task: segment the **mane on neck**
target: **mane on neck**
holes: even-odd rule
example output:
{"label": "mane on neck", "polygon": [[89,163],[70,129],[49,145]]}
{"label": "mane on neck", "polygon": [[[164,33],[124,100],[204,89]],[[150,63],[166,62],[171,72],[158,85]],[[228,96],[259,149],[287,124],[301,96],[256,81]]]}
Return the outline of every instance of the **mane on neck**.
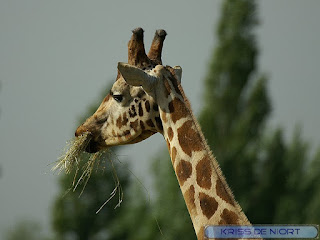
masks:
{"label": "mane on neck", "polygon": [[199,239],[203,239],[204,229],[205,225],[225,225],[229,224],[238,225],[250,225],[250,223],[235,199],[233,194],[226,181],[217,161],[213,155],[201,130],[201,128],[192,112],[190,103],[184,92],[180,83],[175,79],[164,79],[168,82],[167,89],[170,93],[169,101],[167,109],[162,109],[161,116],[163,124],[164,134],[174,169],[190,215],[196,232]]}

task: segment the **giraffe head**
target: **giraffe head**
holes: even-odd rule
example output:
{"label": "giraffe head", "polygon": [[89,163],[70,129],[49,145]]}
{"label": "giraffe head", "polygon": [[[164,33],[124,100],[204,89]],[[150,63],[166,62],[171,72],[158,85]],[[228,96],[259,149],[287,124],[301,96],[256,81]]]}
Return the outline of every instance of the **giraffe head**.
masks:
{"label": "giraffe head", "polygon": [[157,30],[148,55],[145,52],[143,40],[143,29],[138,28],[133,30],[133,34],[128,44],[128,64],[124,63],[118,63],[118,76],[109,93],[104,99],[95,113],[85,121],[82,125],[77,128],[75,135],[78,136],[88,131],[92,137],[86,151],[91,152],[95,152],[111,146],[136,143],[141,141],[158,132],[163,133],[163,129],[159,111],[159,104],[168,97],[168,92],[165,79],[171,79],[180,82],[182,71],[180,67],[162,66],[161,55],[163,43],[167,33],[163,30]]}

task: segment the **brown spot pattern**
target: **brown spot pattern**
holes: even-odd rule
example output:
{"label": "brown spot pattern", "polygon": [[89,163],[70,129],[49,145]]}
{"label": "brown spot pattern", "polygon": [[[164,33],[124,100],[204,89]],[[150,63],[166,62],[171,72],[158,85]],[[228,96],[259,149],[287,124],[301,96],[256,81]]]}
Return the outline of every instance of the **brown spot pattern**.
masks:
{"label": "brown spot pattern", "polygon": [[205,156],[199,161],[196,167],[196,178],[197,184],[201,187],[206,189],[210,189],[212,184],[211,180],[212,170],[210,160],[211,159],[207,156]]}
{"label": "brown spot pattern", "polygon": [[236,213],[230,210],[226,209],[224,209],[220,217],[221,217],[221,220],[219,221],[219,225],[236,224],[238,224],[239,217],[238,216]]}
{"label": "brown spot pattern", "polygon": [[178,164],[176,168],[176,173],[181,187],[182,185],[183,187],[184,182],[191,176],[192,172],[192,167],[191,163],[184,160],[181,160]]}
{"label": "brown spot pattern", "polygon": [[172,141],[174,135],[173,131],[171,127],[169,127],[167,133],[168,131],[168,136],[170,141]]}
{"label": "brown spot pattern", "polygon": [[189,110],[188,110],[186,106],[180,99],[176,98],[175,98],[169,103],[168,107],[171,114],[171,118],[174,123],[179,120],[179,119],[184,118],[187,116]]}
{"label": "brown spot pattern", "polygon": [[145,102],[145,107],[147,112],[150,112],[150,104],[148,100]]}
{"label": "brown spot pattern", "polygon": [[131,131],[128,130],[124,131],[124,135],[125,137],[129,137],[130,133],[130,132]]}
{"label": "brown spot pattern", "polygon": [[218,179],[216,183],[216,192],[218,196],[226,202],[232,205],[234,205],[234,202],[233,202],[231,197],[227,192],[224,185],[222,183],[220,179]]}
{"label": "brown spot pattern", "polygon": [[137,131],[138,123],[138,119],[133,122],[130,122],[130,127],[134,129],[136,131]]}
{"label": "brown spot pattern", "polygon": [[155,126],[152,120],[150,119],[149,118],[146,122],[146,123],[149,127],[154,128]]}
{"label": "brown spot pattern", "polygon": [[170,101],[168,105],[169,111],[171,113],[173,113],[175,109],[174,108],[173,101],[174,100]]}
{"label": "brown spot pattern", "polygon": [[191,185],[189,189],[184,193],[184,198],[186,202],[187,208],[188,206],[189,213],[193,216],[195,216],[197,212],[196,210],[195,199],[195,190],[193,185]]}
{"label": "brown spot pattern", "polygon": [[158,105],[154,103],[153,105],[153,109],[154,111],[158,111],[159,109],[158,110]]}
{"label": "brown spot pattern", "polygon": [[174,166],[175,160],[176,160],[177,150],[174,146],[172,149],[171,158],[173,166]]}
{"label": "brown spot pattern", "polygon": [[129,116],[132,118],[136,116],[137,115],[136,110],[134,105],[131,105],[131,107],[129,111]]}
{"label": "brown spot pattern", "polygon": [[166,113],[165,112],[161,112],[161,116],[163,121],[164,121],[165,124],[167,121]]}
{"label": "brown spot pattern", "polygon": [[163,131],[163,127],[162,122],[160,117],[155,117],[156,127],[157,125],[158,130],[162,132]]}
{"label": "brown spot pattern", "polygon": [[167,139],[166,141],[167,143],[167,147],[170,153],[171,145],[170,147],[170,143]]}
{"label": "brown spot pattern", "polygon": [[139,110],[139,116],[143,116],[143,113],[142,104],[140,101],[139,103],[138,110],[139,108],[138,112]]}
{"label": "brown spot pattern", "polygon": [[145,126],[142,120],[140,120],[140,125],[142,130],[145,130]]}
{"label": "brown spot pattern", "polygon": [[128,120],[126,113],[127,112],[124,112],[122,118],[122,126],[127,124]]}
{"label": "brown spot pattern", "polygon": [[199,194],[200,206],[203,213],[207,218],[208,219],[209,219],[213,216],[216,211],[218,207],[218,203],[217,202],[214,198],[209,196],[209,195],[200,192]]}
{"label": "brown spot pattern", "polygon": [[177,130],[179,143],[182,149],[187,155],[191,157],[193,151],[199,151],[203,149],[203,147],[201,143],[201,138],[198,132],[196,132],[193,128],[193,124],[192,120],[188,120]]}
{"label": "brown spot pattern", "polygon": [[116,126],[120,129],[122,126],[122,119],[120,115],[116,121]]}

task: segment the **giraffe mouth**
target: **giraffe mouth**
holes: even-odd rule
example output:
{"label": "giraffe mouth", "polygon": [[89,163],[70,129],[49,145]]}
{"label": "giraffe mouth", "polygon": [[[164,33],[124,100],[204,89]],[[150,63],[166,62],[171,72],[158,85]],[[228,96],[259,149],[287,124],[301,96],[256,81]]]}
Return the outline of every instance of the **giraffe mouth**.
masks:
{"label": "giraffe mouth", "polygon": [[154,131],[146,130],[137,136],[131,137],[131,139],[127,139],[127,141],[121,142],[112,142],[110,145],[104,144],[104,141],[102,141],[101,137],[98,137],[98,139],[91,138],[91,139],[84,150],[85,152],[90,153],[95,153],[110,147],[121,145],[134,144],[144,140],[157,132]]}
{"label": "giraffe mouth", "polygon": [[99,147],[98,143],[93,140],[91,140],[88,144],[85,150],[87,153],[95,153],[99,151],[100,150]]}

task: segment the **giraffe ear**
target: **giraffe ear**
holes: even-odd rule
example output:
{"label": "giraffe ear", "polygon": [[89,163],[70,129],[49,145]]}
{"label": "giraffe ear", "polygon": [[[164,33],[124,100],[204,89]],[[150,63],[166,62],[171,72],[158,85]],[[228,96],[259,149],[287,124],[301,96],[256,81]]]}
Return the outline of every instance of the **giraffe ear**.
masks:
{"label": "giraffe ear", "polygon": [[135,86],[141,86],[143,87],[145,91],[150,92],[153,88],[157,81],[157,77],[150,75],[139,68],[132,65],[120,62],[118,64],[118,69],[121,74],[126,82],[130,85]]}

